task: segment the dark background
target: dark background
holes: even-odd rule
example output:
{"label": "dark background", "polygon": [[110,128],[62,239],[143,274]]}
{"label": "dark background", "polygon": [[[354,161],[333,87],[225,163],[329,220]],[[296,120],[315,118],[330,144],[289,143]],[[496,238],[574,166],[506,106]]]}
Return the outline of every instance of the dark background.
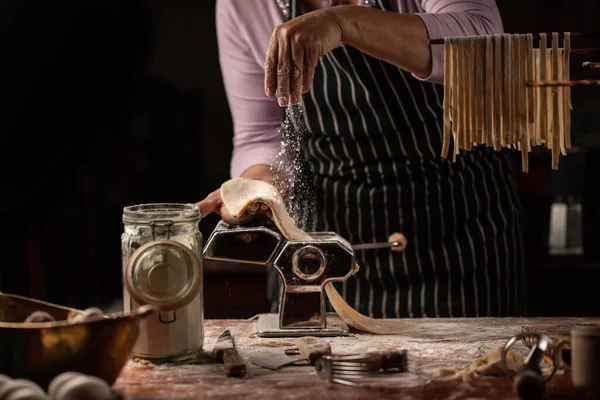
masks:
{"label": "dark background", "polygon": [[[214,1],[168,0],[108,0],[102,1],[4,0],[0,9],[0,120],[2,185],[0,191],[0,291],[30,296],[74,307],[107,306],[121,295],[120,249],[122,206],[153,202],[197,202],[229,178],[232,125],[220,75],[214,21]],[[573,115],[574,142],[585,147],[586,161],[558,173],[550,171],[546,153],[535,153],[528,176],[520,173],[520,162],[515,163],[525,212],[523,224],[528,252],[528,314],[533,315],[598,315],[597,286],[600,281],[600,235],[599,192],[594,175],[600,159],[595,142],[600,129],[595,117],[600,109],[598,88],[576,88],[573,92],[575,107]],[[595,32],[600,6],[596,0],[498,0],[507,32],[530,33],[560,31]],[[266,310],[265,276],[240,274],[225,276],[205,273],[206,317],[248,317]],[[583,184],[585,256],[551,258],[546,247],[550,204],[572,180]],[[600,55],[573,56],[572,78],[600,78],[600,74],[580,69],[581,61],[599,59]],[[213,214],[202,221],[200,227],[206,239],[218,220]],[[598,44],[592,41],[579,41],[574,46],[587,48]]]}

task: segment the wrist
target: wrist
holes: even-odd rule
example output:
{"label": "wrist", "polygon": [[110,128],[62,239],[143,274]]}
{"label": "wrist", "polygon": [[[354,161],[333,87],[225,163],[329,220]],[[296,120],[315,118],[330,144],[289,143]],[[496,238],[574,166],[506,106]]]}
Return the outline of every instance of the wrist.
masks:
{"label": "wrist", "polygon": [[353,40],[352,38],[356,36],[355,32],[359,30],[356,12],[364,8],[359,6],[349,5],[342,5],[327,9],[327,12],[331,12],[331,18],[337,26],[340,33],[340,43],[352,44]]}

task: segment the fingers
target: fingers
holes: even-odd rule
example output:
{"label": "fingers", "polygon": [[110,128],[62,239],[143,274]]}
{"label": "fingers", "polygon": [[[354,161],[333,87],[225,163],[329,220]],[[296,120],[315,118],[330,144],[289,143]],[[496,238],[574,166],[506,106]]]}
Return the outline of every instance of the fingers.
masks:
{"label": "fingers", "polygon": [[276,92],[277,84],[277,69],[278,47],[278,39],[277,30],[273,33],[267,52],[265,62],[265,94],[269,97],[275,96]]}
{"label": "fingers", "polygon": [[224,207],[220,192],[220,188],[211,193],[203,200],[197,203],[197,204],[201,217],[205,217],[214,212],[218,214],[227,223],[236,225],[240,225],[261,217],[266,216],[269,218],[273,217],[272,211],[268,205],[260,202],[252,203],[241,216],[235,218],[229,214],[228,210]]}
{"label": "fingers", "polygon": [[201,217],[204,217],[214,212],[217,212],[222,202],[220,193],[220,189],[218,189],[209,194],[205,199],[197,203],[197,204]]}
{"label": "fingers", "polygon": [[272,213],[269,215],[270,211],[270,207],[267,204],[259,202],[255,202],[257,203],[254,203],[249,206],[244,214],[246,215],[247,214],[251,216],[258,216],[262,215],[272,216]]}
{"label": "fingers", "polygon": [[[289,105],[290,87],[290,63],[291,59],[290,54],[291,47],[285,31],[278,34],[278,48],[277,71],[277,98],[278,104],[282,107]],[[283,28],[279,28],[275,31],[283,31]]]}
{"label": "fingers", "polygon": [[298,102],[303,85],[303,72],[305,64],[304,57],[304,47],[296,35],[291,42],[291,64],[290,89],[290,104],[297,104]]}
{"label": "fingers", "polygon": [[314,54],[305,54],[304,63],[303,75],[302,80],[302,87],[301,91],[303,95],[308,92],[312,84],[316,67],[317,67],[318,59]]}
{"label": "fingers", "polygon": [[255,215],[259,210],[261,207],[260,203],[253,203],[247,208],[246,212],[251,215]]}

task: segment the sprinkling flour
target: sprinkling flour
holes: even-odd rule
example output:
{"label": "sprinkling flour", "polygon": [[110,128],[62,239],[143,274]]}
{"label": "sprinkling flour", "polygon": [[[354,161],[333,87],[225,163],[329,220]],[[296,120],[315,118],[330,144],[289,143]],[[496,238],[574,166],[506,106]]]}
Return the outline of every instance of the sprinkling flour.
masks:
{"label": "sprinkling flour", "polygon": [[312,230],[316,207],[311,165],[308,159],[307,141],[310,135],[305,125],[303,104],[288,105],[284,112],[281,133],[281,141],[279,150],[273,162],[273,167],[279,174],[274,184],[282,194],[289,214],[296,222],[297,226],[301,229],[308,231]]}

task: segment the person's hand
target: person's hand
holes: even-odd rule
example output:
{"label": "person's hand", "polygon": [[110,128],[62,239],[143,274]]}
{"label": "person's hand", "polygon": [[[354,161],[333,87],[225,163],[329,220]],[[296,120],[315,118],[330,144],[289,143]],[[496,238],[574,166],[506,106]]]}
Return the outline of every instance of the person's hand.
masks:
{"label": "person's hand", "polygon": [[265,94],[270,97],[277,95],[279,105],[283,107],[298,102],[300,95],[308,92],[314,77],[314,73],[319,58],[334,49],[342,40],[342,29],[334,9],[322,9],[305,14],[275,28],[267,51],[265,63]]}
{"label": "person's hand", "polygon": [[220,193],[220,189],[218,189],[209,194],[205,199],[197,203],[201,217],[204,217],[214,212],[220,215],[221,219],[227,223],[233,225],[242,225],[258,218],[272,218],[272,213],[270,209],[266,204],[258,202],[251,204],[242,215],[235,219],[228,211],[224,204]]}

